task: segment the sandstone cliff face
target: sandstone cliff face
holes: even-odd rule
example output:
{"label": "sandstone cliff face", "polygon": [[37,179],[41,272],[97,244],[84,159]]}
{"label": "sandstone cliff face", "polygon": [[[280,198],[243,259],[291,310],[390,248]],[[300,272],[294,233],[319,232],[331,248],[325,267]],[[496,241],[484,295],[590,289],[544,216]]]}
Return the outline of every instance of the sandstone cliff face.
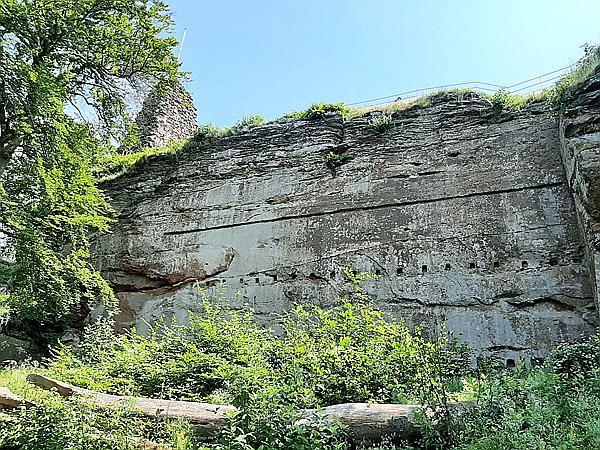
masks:
{"label": "sandstone cliff face", "polygon": [[[518,351],[529,357],[542,357],[559,342],[577,340],[593,331],[596,316],[590,274],[584,261],[584,240],[578,225],[574,201],[563,169],[558,121],[541,105],[532,105],[519,113],[493,115],[486,100],[446,94],[436,97],[430,107],[414,107],[393,114],[390,129],[379,133],[370,123],[372,114],[344,122],[340,116],[272,123],[202,146],[188,148],[177,157],[156,157],[134,171],[104,185],[119,216],[111,234],[101,237],[95,246],[96,263],[116,289],[123,305],[119,326],[136,325],[140,330],[163,314],[183,320],[198,298],[195,281],[208,284],[226,280],[230,292],[241,292],[240,302],[247,302],[263,315],[306,301],[330,303],[344,281],[341,271],[345,266],[382,275],[370,288],[380,306],[412,324],[424,323],[433,328],[444,324],[455,337],[481,351],[514,360]],[[353,158],[333,171],[326,163],[327,153],[349,153]]]}
{"label": "sandstone cliff face", "polygon": [[590,279],[596,302],[596,308],[600,303],[600,231],[600,73],[585,83],[575,94],[575,100],[569,106],[561,117],[560,124],[561,148],[568,183],[572,191],[579,221],[583,232],[587,265],[590,271]]}

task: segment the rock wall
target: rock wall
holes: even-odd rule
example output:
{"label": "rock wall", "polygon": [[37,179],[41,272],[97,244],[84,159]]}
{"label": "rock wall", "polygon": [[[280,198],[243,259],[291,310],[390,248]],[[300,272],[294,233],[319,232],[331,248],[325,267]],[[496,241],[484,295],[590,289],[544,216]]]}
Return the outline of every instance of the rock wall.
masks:
{"label": "rock wall", "polygon": [[590,280],[596,302],[596,309],[600,304],[600,148],[600,73],[585,83],[575,94],[575,99],[561,116],[560,125],[561,149],[568,183],[572,191],[585,245],[586,260],[590,274]]}
{"label": "rock wall", "polygon": [[[382,276],[369,287],[380,307],[415,324],[423,322],[433,329],[445,325],[454,336],[485,354],[494,353],[512,363],[519,353],[527,358],[542,357],[559,342],[574,341],[593,332],[596,318],[591,277],[584,259],[584,239],[577,221],[576,209],[561,159],[559,127],[556,118],[540,104],[534,104],[519,113],[494,113],[486,99],[445,94],[435,97],[429,107],[416,106],[393,113],[390,128],[381,132],[370,124],[377,112],[345,122],[339,115],[328,115],[321,119],[273,122],[202,146],[190,146],[176,157],[163,156],[150,159],[137,169],[104,185],[119,215],[111,235],[100,237],[95,248],[96,264],[117,290],[123,309],[118,321],[121,327],[134,325],[142,330],[163,314],[183,320],[198,298],[195,281],[208,285],[225,280],[231,292],[240,292],[237,302],[247,302],[265,317],[299,302],[331,303],[344,280],[341,272],[344,267],[373,272]],[[350,154],[352,158],[337,169],[327,164],[329,152]]]}

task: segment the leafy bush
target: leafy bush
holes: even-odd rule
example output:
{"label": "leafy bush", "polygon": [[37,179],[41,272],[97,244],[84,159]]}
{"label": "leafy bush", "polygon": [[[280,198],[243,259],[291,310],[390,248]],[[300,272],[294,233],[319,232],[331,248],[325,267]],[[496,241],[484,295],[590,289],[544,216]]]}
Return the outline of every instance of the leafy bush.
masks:
{"label": "leafy bush", "polygon": [[555,350],[543,367],[528,369],[523,366],[514,370],[505,369],[500,372],[496,369],[478,370],[480,377],[475,381],[476,389],[472,391],[471,402],[466,409],[453,411],[450,404],[446,409],[452,413],[451,421],[439,421],[439,414],[433,417],[421,417],[422,434],[420,448],[449,448],[479,450],[509,449],[513,450],[540,449],[598,449],[600,444],[600,365],[598,337],[586,343],[562,345]]}
{"label": "leafy bush", "polygon": [[404,323],[378,311],[366,300],[359,284],[365,278],[349,274],[354,277],[353,289],[345,288],[337,306],[327,310],[313,305],[300,306],[280,318],[281,337],[259,324],[250,309],[236,311],[222,305],[224,299],[210,300],[206,296],[201,299],[201,312],[190,315],[188,326],[158,324],[148,338],[132,332],[116,339],[110,337],[107,326],[89,333],[91,338],[76,351],[68,347],[60,347],[51,369],[59,378],[94,389],[113,393],[193,400],[223,400],[242,407],[251,393],[272,399],[275,403],[310,408],[351,401],[396,402],[415,397],[415,393],[421,391],[433,376],[442,377],[429,362],[435,359],[441,359],[444,373],[459,369],[460,351],[450,346],[446,338],[428,339],[423,328],[411,330]]}
{"label": "leafy bush", "polygon": [[597,336],[587,342],[575,344],[563,344],[557,347],[552,353],[547,362],[553,373],[557,374],[567,379],[572,379],[589,378],[594,377],[597,369],[600,368],[600,348],[599,337]]}
{"label": "leafy bush", "polygon": [[537,93],[522,95],[515,94],[510,92],[507,89],[503,88],[491,95],[485,94],[481,94],[483,98],[486,98],[490,103],[491,107],[491,111],[482,111],[482,117],[493,120],[499,118],[504,113],[516,112],[521,110],[534,101],[539,101],[545,98],[545,93]]}
{"label": "leafy bush", "polygon": [[385,114],[385,113],[375,117],[369,121],[369,125],[374,128],[377,132],[382,133],[388,130],[392,125],[392,118],[390,114]]}
{"label": "leafy bush", "polygon": [[209,143],[218,138],[223,136],[230,135],[232,132],[230,128],[222,128],[210,123],[199,125],[192,140],[192,142],[201,144],[205,144]]}
{"label": "leafy bush", "polygon": [[501,448],[520,450],[548,448],[575,449],[597,449],[600,442],[600,393],[597,379],[566,387],[560,383],[557,375],[546,370],[522,370],[516,373],[508,373],[494,379],[489,379],[484,394],[463,419],[461,426],[455,430],[454,437],[450,443],[459,448],[474,450],[489,450]]}
{"label": "leafy bush", "polygon": [[[11,414],[6,422],[0,415],[0,448],[55,450],[59,448],[131,449],[131,437],[167,443],[175,449],[221,450],[328,449],[346,450],[351,448],[343,426],[331,421],[299,425],[299,410],[347,402],[380,402],[421,403],[425,408],[415,417],[421,432],[414,449],[524,450],[534,448],[597,449],[600,445],[600,337],[584,343],[558,346],[542,367],[530,369],[520,365],[516,370],[502,369],[490,360],[480,360],[477,370],[468,367],[470,352],[445,338],[445,333],[432,333],[422,328],[413,329],[374,308],[363,285],[375,276],[345,270],[348,282],[340,291],[336,305],[327,309],[312,305],[299,306],[278,318],[278,334],[258,322],[250,309],[235,310],[228,307],[226,295],[199,295],[199,312],[191,314],[189,325],[159,323],[147,338],[133,332],[115,338],[110,322],[101,322],[90,328],[87,340],[76,350],[62,346],[47,371],[50,375],[82,386],[111,393],[194,400],[233,404],[240,408],[223,431],[207,439],[194,436],[185,424],[144,420],[124,410],[102,410],[40,390],[32,397],[31,391],[17,384],[15,392],[37,402],[39,407]],[[374,448],[389,450],[401,448],[389,443]],[[4,379],[0,370],[0,385],[10,385],[14,381]]]}
{"label": "leafy bush", "polygon": [[255,449],[274,450],[350,450],[350,446],[344,437],[344,427],[340,424],[327,419],[322,419],[318,422],[307,425],[296,425],[299,418],[298,412],[288,405],[282,405],[253,394],[248,400],[243,410],[233,416],[228,427],[215,439],[211,440],[211,450],[251,450]]}
{"label": "leafy bush", "polygon": [[355,109],[347,107],[344,103],[329,104],[321,103],[313,103],[307,110],[290,113],[283,116],[283,118],[310,119],[315,119],[322,118],[327,113],[337,113],[345,117],[353,113]]}
{"label": "leafy bush", "polygon": [[347,152],[337,153],[331,150],[326,156],[326,160],[328,165],[334,168],[342,165],[346,162],[351,159],[351,155]]}
{"label": "leafy bush", "polygon": [[[199,439],[186,432],[177,436],[190,447],[215,450],[268,449],[347,449],[349,445],[339,424],[327,420],[298,426],[299,410],[346,402],[401,402],[409,399],[417,401],[432,385],[443,386],[446,380],[460,375],[464,369],[464,353],[442,337],[428,337],[425,328],[411,330],[402,322],[373,308],[362,284],[373,276],[346,270],[349,283],[341,289],[337,304],[328,310],[312,305],[299,306],[279,318],[280,335],[260,324],[250,309],[234,310],[226,306],[227,297],[201,294],[199,299],[200,311],[191,315],[188,326],[159,323],[147,338],[134,332],[115,338],[110,321],[99,322],[88,329],[87,340],[76,350],[65,346],[59,347],[47,371],[51,376],[96,390],[125,395],[137,395],[174,399],[201,400],[217,403],[231,403],[241,408],[223,432],[209,439]],[[127,416],[126,412],[94,412],[89,407],[59,399],[60,408],[41,402],[45,409],[14,418],[13,442],[21,442],[34,426],[41,441],[45,433],[64,435],[59,444],[96,429],[109,431],[115,437],[131,435],[163,441],[169,431],[166,424],[150,424],[121,430],[112,423],[119,417]],[[84,414],[90,414],[94,419],[81,420]],[[63,421],[69,432],[61,429]]]}
{"label": "leafy bush", "polygon": [[238,133],[249,129],[255,126],[261,125],[267,122],[263,115],[258,114],[253,115],[249,115],[243,116],[241,120],[236,123],[232,128],[232,133]]}

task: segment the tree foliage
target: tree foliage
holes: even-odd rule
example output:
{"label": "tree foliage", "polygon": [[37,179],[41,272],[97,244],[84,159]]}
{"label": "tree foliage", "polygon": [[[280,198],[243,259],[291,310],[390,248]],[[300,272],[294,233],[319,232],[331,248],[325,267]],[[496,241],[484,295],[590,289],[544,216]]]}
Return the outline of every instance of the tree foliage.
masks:
{"label": "tree foliage", "polygon": [[91,170],[99,144],[89,133],[86,126],[63,117],[42,134],[30,136],[36,141],[26,143],[43,150],[43,154],[30,159],[24,154],[19,157],[19,163],[10,166],[7,179],[0,192],[0,210],[13,254],[14,264],[9,264],[0,271],[10,294],[9,303],[12,328],[24,331],[36,330],[40,325],[45,331],[57,331],[75,320],[91,303],[100,302],[114,304],[113,295],[105,282],[87,261],[89,254],[89,230],[106,231],[108,226],[107,214],[110,208],[103,195],[95,185]]}
{"label": "tree foliage", "polygon": [[115,302],[107,285],[89,263],[89,232],[107,230],[110,207],[95,183],[92,170],[96,160],[109,152],[108,145],[127,128],[130,118],[127,105],[132,94],[157,83],[166,86],[178,78],[178,65],[172,51],[177,42],[168,36],[173,25],[169,11],[163,2],[151,0],[1,0],[0,5],[0,239],[8,239],[10,251],[9,264],[0,265],[0,280],[9,296],[2,309],[9,312],[11,329],[58,331],[86,313],[92,301]]}
{"label": "tree foliage", "polygon": [[[39,126],[45,124],[68,103],[77,108],[83,103],[101,119],[105,132],[110,134],[121,128],[126,117],[126,100],[131,91],[153,82],[172,79],[179,69],[172,52],[177,40],[160,36],[170,32],[173,24],[164,2],[149,0],[3,0],[0,4],[0,127],[0,158],[7,162],[25,136],[35,132]],[[0,164],[0,175],[4,169]]]}

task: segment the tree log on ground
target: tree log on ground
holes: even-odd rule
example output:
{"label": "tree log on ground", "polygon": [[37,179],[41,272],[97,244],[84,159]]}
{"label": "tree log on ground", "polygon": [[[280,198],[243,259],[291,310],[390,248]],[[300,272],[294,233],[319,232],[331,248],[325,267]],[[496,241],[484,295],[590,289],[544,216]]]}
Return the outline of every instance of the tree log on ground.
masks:
{"label": "tree log on ground", "polygon": [[[346,427],[348,435],[354,442],[377,442],[383,439],[394,440],[407,440],[415,437],[417,431],[413,421],[413,413],[420,407],[416,405],[353,403],[347,403],[302,412],[302,419],[295,422],[299,426],[305,426],[326,419],[337,420]],[[83,396],[87,401],[103,406],[129,407],[146,416],[158,416],[183,419],[195,426],[200,435],[206,436],[226,426],[228,413],[235,412],[237,407],[185,401],[163,400],[139,397],[120,396],[101,393],[77,387],[39,375],[28,375],[28,381],[44,389],[56,390],[60,395],[67,397],[75,394]]]}
{"label": "tree log on ground", "polygon": [[12,393],[8,388],[4,387],[0,387],[0,410],[5,409],[15,409],[20,407],[29,405],[30,404],[18,396]]}
{"label": "tree log on ground", "polygon": [[101,393],[77,387],[39,375],[28,375],[27,380],[31,383],[44,389],[55,390],[61,395],[66,397],[76,394],[95,404],[102,406],[112,406],[130,408],[146,416],[157,416],[182,419],[187,421],[195,427],[200,435],[206,436],[223,428],[227,422],[227,414],[238,410],[231,406],[185,401],[164,400],[139,397],[120,396]]}
{"label": "tree log on ground", "polygon": [[417,431],[413,419],[414,412],[421,407],[417,405],[391,404],[347,403],[325,407],[318,410],[308,410],[303,414],[304,418],[298,421],[296,425],[304,425],[327,418],[335,420],[346,426],[349,437],[356,442],[377,442],[385,438],[389,440],[409,440],[417,436]]}

